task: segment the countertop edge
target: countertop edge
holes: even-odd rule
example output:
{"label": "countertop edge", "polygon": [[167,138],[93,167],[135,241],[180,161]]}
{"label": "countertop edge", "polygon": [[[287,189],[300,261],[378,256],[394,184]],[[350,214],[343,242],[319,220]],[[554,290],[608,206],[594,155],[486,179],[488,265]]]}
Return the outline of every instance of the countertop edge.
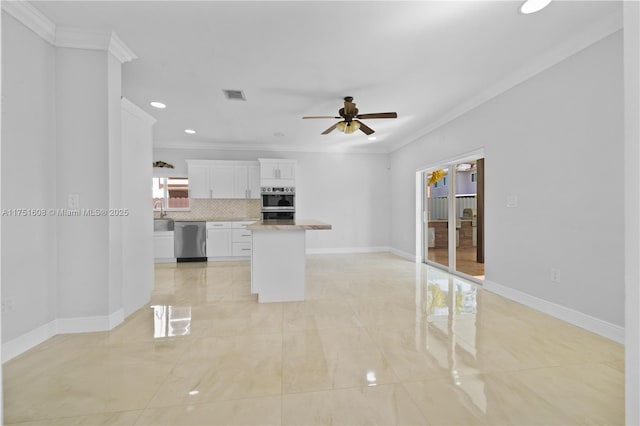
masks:
{"label": "countertop edge", "polygon": [[262,223],[260,222],[248,225],[245,229],[253,231],[267,231],[271,230],[282,231],[309,230],[332,230],[332,225],[318,221],[312,220],[301,220],[294,223]]}

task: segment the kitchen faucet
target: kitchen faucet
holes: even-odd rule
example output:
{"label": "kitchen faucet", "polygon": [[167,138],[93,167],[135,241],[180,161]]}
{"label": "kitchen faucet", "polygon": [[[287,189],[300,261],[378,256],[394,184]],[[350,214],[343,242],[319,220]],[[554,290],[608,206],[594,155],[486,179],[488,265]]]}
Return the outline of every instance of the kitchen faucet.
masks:
{"label": "kitchen faucet", "polygon": [[167,214],[165,210],[164,209],[164,204],[163,200],[157,200],[154,204],[154,208],[157,208],[157,204],[160,203],[160,209],[161,211],[160,218],[162,218],[166,217]]}

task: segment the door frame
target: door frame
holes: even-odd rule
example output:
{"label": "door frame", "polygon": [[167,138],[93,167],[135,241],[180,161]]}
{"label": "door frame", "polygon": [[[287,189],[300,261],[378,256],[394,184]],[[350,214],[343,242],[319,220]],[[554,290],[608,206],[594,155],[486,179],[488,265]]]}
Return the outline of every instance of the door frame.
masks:
{"label": "door frame", "polygon": [[[483,148],[484,147],[432,163],[416,169],[416,262],[424,263],[437,268],[446,270],[448,272],[479,284],[483,284],[483,280],[456,270],[456,243],[455,226],[448,226],[448,241],[449,245],[448,250],[449,259],[448,266],[442,265],[428,260],[428,228],[426,186],[426,174],[433,171],[446,167],[453,171],[455,164],[467,161],[476,161],[481,158],[486,160],[486,156]],[[453,191],[449,191],[448,202],[448,224],[456,224],[456,199],[455,195],[456,181],[455,173],[449,173],[449,184]],[[486,239],[486,227],[484,227],[485,231],[484,236]]]}

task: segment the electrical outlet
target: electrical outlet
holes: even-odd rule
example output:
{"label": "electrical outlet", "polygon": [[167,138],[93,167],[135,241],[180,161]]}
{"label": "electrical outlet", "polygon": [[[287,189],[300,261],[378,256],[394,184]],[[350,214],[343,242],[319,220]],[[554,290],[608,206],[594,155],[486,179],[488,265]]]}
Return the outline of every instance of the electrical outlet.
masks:
{"label": "electrical outlet", "polygon": [[557,268],[551,268],[551,281],[555,283],[560,283],[560,270]]}
{"label": "electrical outlet", "polygon": [[13,299],[9,298],[5,298],[7,299],[2,299],[1,304],[1,311],[3,314],[7,312],[9,312],[13,310]]}

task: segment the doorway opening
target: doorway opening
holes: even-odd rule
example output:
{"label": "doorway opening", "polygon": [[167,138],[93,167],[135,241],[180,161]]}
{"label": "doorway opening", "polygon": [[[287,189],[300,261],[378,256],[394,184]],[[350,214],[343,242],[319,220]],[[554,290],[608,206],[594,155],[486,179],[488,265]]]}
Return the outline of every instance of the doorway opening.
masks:
{"label": "doorway opening", "polygon": [[484,259],[484,175],[485,167],[483,155],[477,155],[443,163],[418,172],[421,189],[418,202],[420,206],[421,227],[419,249],[423,262],[476,281],[483,281],[485,276]]}

